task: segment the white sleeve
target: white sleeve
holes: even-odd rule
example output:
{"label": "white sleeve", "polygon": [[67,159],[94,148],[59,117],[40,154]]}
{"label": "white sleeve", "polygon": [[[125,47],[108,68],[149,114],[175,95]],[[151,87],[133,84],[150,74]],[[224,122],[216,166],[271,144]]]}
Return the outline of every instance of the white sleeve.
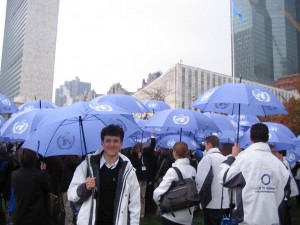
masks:
{"label": "white sleeve", "polygon": [[200,191],[203,185],[205,180],[208,175],[212,165],[211,160],[212,159],[208,156],[206,156],[202,158],[202,159],[199,163],[197,168],[197,172],[195,180],[197,185],[197,188],[198,192]]}
{"label": "white sleeve", "polygon": [[80,198],[77,194],[77,189],[79,185],[86,182],[87,172],[87,165],[86,160],[85,160],[81,162],[81,163],[76,169],[73,175],[73,177],[68,189],[67,193],[68,195],[68,200],[71,201],[76,202],[81,199]]}
{"label": "white sleeve", "polygon": [[154,191],[153,196],[153,200],[157,203],[155,204],[159,205],[159,202],[162,195],[167,192],[171,185],[174,180],[178,180],[178,177],[176,172],[173,168],[169,168],[164,177],[163,178],[162,182],[160,184]]}

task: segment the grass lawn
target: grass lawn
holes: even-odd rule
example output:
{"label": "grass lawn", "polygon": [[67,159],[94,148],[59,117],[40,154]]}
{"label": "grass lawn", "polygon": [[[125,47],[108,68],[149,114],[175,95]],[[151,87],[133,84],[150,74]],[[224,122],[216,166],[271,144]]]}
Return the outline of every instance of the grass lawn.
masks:
{"label": "grass lawn", "polygon": [[[293,198],[291,202],[291,211],[292,225],[299,225],[300,223],[300,208],[297,208],[295,199]],[[143,225],[161,225],[162,223],[159,216],[151,215],[145,215],[147,216],[143,219],[142,219],[140,224]],[[203,225],[203,218],[201,212],[195,218],[195,225]]]}

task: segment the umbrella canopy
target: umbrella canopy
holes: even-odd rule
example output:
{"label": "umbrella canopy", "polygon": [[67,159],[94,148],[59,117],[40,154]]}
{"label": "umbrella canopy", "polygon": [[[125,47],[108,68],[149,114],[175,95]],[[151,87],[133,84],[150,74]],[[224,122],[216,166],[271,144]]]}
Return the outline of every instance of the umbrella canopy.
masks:
{"label": "umbrella canopy", "polygon": [[53,103],[49,101],[45,100],[35,100],[33,101],[27,102],[19,106],[18,109],[20,111],[29,111],[35,109],[54,109],[58,107]]}
{"label": "umbrella canopy", "polygon": [[236,83],[232,84],[224,84],[220,86],[215,87],[209,90],[198,98],[192,105],[192,107],[198,108],[202,110],[202,111],[219,112],[230,114],[234,114],[238,115],[242,114],[247,115],[258,115],[265,116],[277,114],[288,114],[285,108],[283,105],[272,92],[261,86],[257,85],[248,84],[242,83]]}
{"label": "umbrella canopy", "polygon": [[273,122],[263,122],[268,126],[269,132],[270,130],[276,132],[281,132],[285,134],[291,138],[293,139],[296,138],[295,134],[286,126],[282,124]]}
{"label": "umbrella canopy", "polygon": [[166,148],[172,149],[175,143],[179,141],[185,142],[190,150],[193,150],[200,147],[198,143],[191,137],[183,135],[180,138],[180,135],[168,135],[166,136],[165,136],[160,140],[157,142],[157,146],[161,147]]}
{"label": "umbrella canopy", "polygon": [[17,141],[25,141],[31,134],[34,131],[38,124],[42,119],[44,117],[52,110],[50,110],[44,109],[46,110],[37,109],[33,109],[35,110],[27,111],[23,111],[13,114],[0,129],[0,137],[2,140]]}
{"label": "umbrella canopy", "polygon": [[0,127],[2,127],[6,121],[3,117],[4,116],[0,115]]}
{"label": "umbrella canopy", "polygon": [[23,145],[23,147],[31,149],[46,157],[48,156],[61,155],[84,155],[88,153],[93,152],[99,149],[101,142],[100,135],[101,129],[110,124],[116,124],[121,126],[125,133],[124,140],[137,132],[141,132],[141,130],[135,122],[133,116],[128,114],[128,112],[124,110],[127,114],[112,113],[112,111],[104,111],[102,107],[99,111],[97,107],[93,107],[91,103],[79,102],[69,106],[56,109],[41,121],[38,127],[26,141]]}
{"label": "umbrella canopy", "polygon": [[165,133],[165,131],[158,127],[146,127],[146,126],[148,122],[148,120],[141,119],[137,118],[135,118],[136,123],[138,124],[140,128],[145,132],[143,133],[154,133],[156,134]]}
{"label": "umbrella canopy", "polygon": [[167,109],[170,109],[171,107],[169,105],[162,101],[156,100],[148,100],[141,102],[154,113]]}
{"label": "umbrella canopy", "polygon": [[[275,128],[272,124],[274,123],[270,123],[266,122],[264,124],[268,126],[269,132],[269,138],[268,143],[274,145],[277,150],[281,150],[294,149],[296,145],[292,138],[293,137],[288,136],[288,134],[279,129]],[[249,128],[241,138],[240,141],[240,146],[243,148],[245,148],[251,145],[250,134],[250,130]]]}
{"label": "umbrella canopy", "polygon": [[126,110],[131,113],[145,113],[151,111],[145,107],[142,102],[139,101],[139,100],[132,96],[119,94],[110,94],[108,95],[100,96],[95,98],[90,101],[91,103],[95,103],[104,102],[102,101],[110,102],[117,106]]}
{"label": "umbrella canopy", "polygon": [[0,93],[0,114],[10,113],[8,114],[14,113],[18,111],[17,107],[13,101],[7,96],[5,95]]}
{"label": "umbrella canopy", "polygon": [[221,131],[219,132],[227,135],[231,134],[233,135],[230,135],[230,139],[232,136],[236,136],[237,128],[237,124],[232,120],[228,117],[227,116],[215,113],[214,113],[204,112],[206,113],[202,113],[211,119],[219,129]]}
{"label": "umbrella canopy", "polygon": [[[242,115],[244,114],[240,115],[240,120],[239,124],[243,131],[245,131],[253,125],[260,122],[258,118],[256,117],[258,116],[252,115]],[[237,124],[239,117],[238,119],[238,115],[228,115],[228,117],[235,121]]]}
{"label": "umbrella canopy", "polygon": [[145,128],[159,128],[163,130],[167,133],[179,131],[181,133],[185,131],[188,132],[195,132],[199,131],[204,132],[218,132],[220,131],[210,118],[201,113],[190,110],[184,109],[167,109],[157,113],[152,117],[148,121],[145,125]]}

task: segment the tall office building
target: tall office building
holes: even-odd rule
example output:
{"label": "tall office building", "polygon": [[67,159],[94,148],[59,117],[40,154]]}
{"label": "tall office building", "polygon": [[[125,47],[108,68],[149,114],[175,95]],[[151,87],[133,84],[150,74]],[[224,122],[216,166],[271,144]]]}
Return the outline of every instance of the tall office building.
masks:
{"label": "tall office building", "polygon": [[[83,100],[80,96],[89,94],[91,91],[91,83],[83,82],[82,83],[78,77],[76,77],[75,80],[69,81],[65,81],[64,85],[62,85],[58,88],[56,88],[55,93],[55,103],[58,107],[59,106],[69,105],[79,100]],[[90,97],[95,97],[96,93],[95,93]]]}
{"label": "tall office building", "polygon": [[280,1],[268,0],[251,0],[247,1],[241,0],[233,0],[246,20],[242,21],[237,17],[233,18],[234,51],[235,73],[236,76],[241,76],[245,79],[269,85],[274,85],[274,80],[282,76],[297,73],[299,70],[299,47],[297,26],[295,22],[297,10],[296,5],[296,0],[284,0]]}
{"label": "tall office building", "polygon": [[42,99],[52,101],[55,55],[57,32],[59,5],[59,0],[7,0],[5,24],[0,79],[0,93],[5,94],[19,102],[23,102],[35,99]]}

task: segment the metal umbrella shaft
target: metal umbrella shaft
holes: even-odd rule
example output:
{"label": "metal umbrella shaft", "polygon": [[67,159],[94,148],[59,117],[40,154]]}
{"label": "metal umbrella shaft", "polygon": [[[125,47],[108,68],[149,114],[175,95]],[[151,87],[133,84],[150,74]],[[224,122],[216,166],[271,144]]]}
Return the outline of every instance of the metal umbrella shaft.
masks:
{"label": "metal umbrella shaft", "polygon": [[[79,124],[82,137],[83,142],[84,150],[86,156],[85,157],[87,164],[87,169],[89,173],[89,177],[91,177],[92,173],[91,172],[90,163],[88,157],[86,143],[84,131],[83,126],[83,122],[81,121],[83,121],[81,116],[79,116]],[[96,187],[92,189],[93,193],[93,197],[96,198],[97,194],[97,187]]]}

